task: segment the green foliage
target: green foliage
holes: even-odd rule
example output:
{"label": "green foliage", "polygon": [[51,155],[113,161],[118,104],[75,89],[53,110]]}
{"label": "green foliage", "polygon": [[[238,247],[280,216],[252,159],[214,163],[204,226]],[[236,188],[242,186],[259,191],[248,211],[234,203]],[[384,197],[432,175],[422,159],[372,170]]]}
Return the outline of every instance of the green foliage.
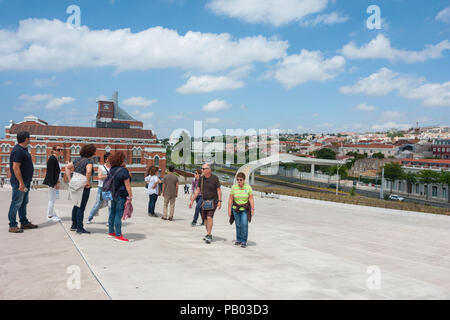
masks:
{"label": "green foliage", "polygon": [[311,153],[315,156],[315,157],[319,159],[323,159],[336,160],[336,151],[335,153],[332,149],[326,148],[322,148],[324,149],[317,150]]}
{"label": "green foliage", "polygon": [[[348,168],[345,166],[340,166],[339,170],[339,174],[341,179],[346,179],[344,178],[348,177]],[[326,173],[329,175],[336,175],[338,170],[337,171],[337,166],[327,167]]]}
{"label": "green foliage", "polygon": [[385,158],[384,154],[380,152],[376,153],[375,152],[372,156],[372,158],[383,159]]}
{"label": "green foliage", "polygon": [[436,172],[432,170],[421,170],[418,175],[418,179],[421,183],[426,184],[440,183],[440,173]]}
{"label": "green foliage", "polygon": [[352,197],[355,196],[356,192],[356,188],[354,187],[353,187],[350,192],[350,194]]}
{"label": "green foliage", "polygon": [[394,181],[400,179],[403,175],[403,170],[400,164],[395,162],[391,162],[393,163],[386,163],[384,167],[384,176],[387,180]]}

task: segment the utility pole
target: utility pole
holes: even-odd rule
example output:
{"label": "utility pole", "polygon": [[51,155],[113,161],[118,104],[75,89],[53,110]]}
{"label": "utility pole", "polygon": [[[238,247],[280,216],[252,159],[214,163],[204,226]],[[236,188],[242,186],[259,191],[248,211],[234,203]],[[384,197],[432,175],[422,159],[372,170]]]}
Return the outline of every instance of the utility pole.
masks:
{"label": "utility pole", "polygon": [[384,190],[383,186],[384,178],[384,168],[383,166],[382,171],[381,183],[380,190],[380,199],[384,199]]}
{"label": "utility pole", "polygon": [[338,195],[339,183],[339,177],[340,179],[339,171],[340,167],[341,166],[337,165],[337,176],[336,191],[336,195]]}

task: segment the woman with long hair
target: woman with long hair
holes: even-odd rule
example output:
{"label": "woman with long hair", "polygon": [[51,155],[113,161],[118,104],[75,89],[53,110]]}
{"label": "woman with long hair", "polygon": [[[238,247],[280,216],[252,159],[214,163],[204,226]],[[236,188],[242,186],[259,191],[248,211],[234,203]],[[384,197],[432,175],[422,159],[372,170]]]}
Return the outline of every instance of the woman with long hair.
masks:
{"label": "woman with long hair", "polygon": [[48,186],[48,204],[47,219],[55,222],[59,222],[60,218],[56,214],[54,208],[57,197],[60,184],[59,182],[60,176],[61,171],[59,161],[63,149],[59,146],[54,146],[51,151],[51,154],[47,162],[47,166],[46,175],[43,184]]}

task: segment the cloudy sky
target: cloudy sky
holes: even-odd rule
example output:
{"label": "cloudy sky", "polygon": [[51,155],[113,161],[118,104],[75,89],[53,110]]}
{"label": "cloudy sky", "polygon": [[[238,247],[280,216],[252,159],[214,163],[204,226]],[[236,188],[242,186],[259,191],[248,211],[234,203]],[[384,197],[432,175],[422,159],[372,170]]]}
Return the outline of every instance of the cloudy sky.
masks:
{"label": "cloudy sky", "polygon": [[[376,1],[352,0],[85,0],[76,1],[54,0],[0,0],[0,123],[7,125],[11,119],[19,122],[30,113],[54,125],[91,125],[96,116],[96,99],[109,96],[118,89],[121,106],[161,137],[168,137],[177,127],[193,130],[194,120],[203,120],[205,128],[217,128],[225,132],[226,128],[278,129],[295,132],[374,131],[410,127],[418,121],[421,125],[450,125],[450,5],[448,0],[380,0]],[[374,3],[381,9],[380,29],[367,28],[377,22],[367,10]],[[72,4],[78,5],[81,12],[79,29],[67,9]]]}

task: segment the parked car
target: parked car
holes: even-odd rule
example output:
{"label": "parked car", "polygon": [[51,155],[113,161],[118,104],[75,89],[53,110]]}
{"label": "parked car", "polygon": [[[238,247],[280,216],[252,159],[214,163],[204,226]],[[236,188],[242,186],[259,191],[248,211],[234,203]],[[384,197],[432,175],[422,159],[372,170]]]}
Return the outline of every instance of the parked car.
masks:
{"label": "parked car", "polygon": [[404,200],[404,198],[397,195],[390,195],[389,198],[391,200],[403,202]]}

